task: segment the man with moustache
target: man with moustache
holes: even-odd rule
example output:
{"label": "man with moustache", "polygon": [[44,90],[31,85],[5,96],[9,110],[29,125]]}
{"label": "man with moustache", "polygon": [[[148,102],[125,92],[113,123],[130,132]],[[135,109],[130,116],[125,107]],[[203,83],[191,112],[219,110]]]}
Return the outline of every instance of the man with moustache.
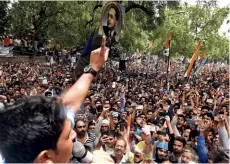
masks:
{"label": "man with moustache", "polygon": [[179,162],[181,162],[181,157],[183,153],[184,148],[186,144],[186,142],[184,138],[179,136],[178,136],[174,138],[171,138],[170,142],[169,140],[169,146],[172,157],[173,155],[177,160]]}
{"label": "man with moustache", "polygon": [[88,151],[93,152],[93,151],[95,148],[98,142],[98,140],[95,134],[93,133],[87,133],[87,131],[85,123],[82,119],[78,119],[78,121],[77,119],[75,123],[75,127],[74,129],[77,134],[76,139],[78,141],[82,143]]}

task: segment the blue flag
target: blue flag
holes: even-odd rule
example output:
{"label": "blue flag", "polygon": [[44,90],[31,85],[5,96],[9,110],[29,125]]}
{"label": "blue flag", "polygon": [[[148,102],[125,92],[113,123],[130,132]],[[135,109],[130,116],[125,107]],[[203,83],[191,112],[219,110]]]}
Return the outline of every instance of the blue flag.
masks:
{"label": "blue flag", "polygon": [[81,54],[81,56],[84,56],[88,54],[91,50],[91,46],[95,31],[93,31],[90,36],[87,43],[84,48]]}
{"label": "blue flag", "polygon": [[208,57],[203,63],[204,65],[208,64]]}

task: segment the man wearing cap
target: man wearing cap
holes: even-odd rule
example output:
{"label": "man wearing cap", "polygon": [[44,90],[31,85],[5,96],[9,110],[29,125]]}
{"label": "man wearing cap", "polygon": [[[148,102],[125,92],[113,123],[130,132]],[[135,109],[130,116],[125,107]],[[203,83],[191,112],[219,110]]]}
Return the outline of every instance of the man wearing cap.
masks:
{"label": "man wearing cap", "polygon": [[119,113],[117,112],[113,112],[111,113],[112,119],[112,121],[114,125],[114,128],[118,123],[119,121],[118,116],[119,118]]}
{"label": "man wearing cap", "polygon": [[79,119],[85,120],[85,115],[83,114],[85,114],[84,110],[79,110],[76,114],[76,118]]}
{"label": "man wearing cap", "polygon": [[108,103],[104,104],[103,105],[103,109],[96,123],[95,128],[95,133],[98,138],[100,138],[100,133],[102,129],[103,131],[103,129],[107,131],[110,129],[110,125],[108,120],[106,119],[108,116],[108,112],[110,108],[110,104],[106,104]]}
{"label": "man wearing cap", "polygon": [[164,142],[161,142],[157,145],[156,150],[155,162],[160,163],[162,163],[164,158],[168,155],[168,143]]}
{"label": "man wearing cap", "polygon": [[109,121],[106,119],[105,118],[102,122],[101,129],[101,131],[109,131],[110,127]]}

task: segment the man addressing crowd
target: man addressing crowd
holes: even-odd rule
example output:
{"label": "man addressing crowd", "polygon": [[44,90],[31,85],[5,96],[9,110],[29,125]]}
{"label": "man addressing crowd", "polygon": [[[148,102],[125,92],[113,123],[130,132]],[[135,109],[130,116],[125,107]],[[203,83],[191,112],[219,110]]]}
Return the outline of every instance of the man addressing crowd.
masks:
{"label": "man addressing crowd", "polygon": [[85,70],[83,75],[79,79],[68,91],[61,99],[52,98],[52,99],[41,96],[26,97],[17,102],[15,105],[9,106],[0,111],[0,151],[2,156],[6,163],[59,163],[65,163],[69,162],[72,156],[73,146],[73,142],[77,134],[73,130],[75,113],[77,112],[85,98],[92,81],[96,74],[103,66],[108,57],[109,50],[105,45],[105,37],[103,37],[101,47],[91,52],[90,61],[89,69]]}

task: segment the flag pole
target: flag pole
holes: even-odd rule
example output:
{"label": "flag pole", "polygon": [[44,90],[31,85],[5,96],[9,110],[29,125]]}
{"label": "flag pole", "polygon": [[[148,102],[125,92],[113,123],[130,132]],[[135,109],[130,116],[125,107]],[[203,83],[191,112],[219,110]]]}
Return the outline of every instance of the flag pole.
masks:
{"label": "flag pole", "polygon": [[167,83],[167,91],[169,92],[170,87],[168,86],[170,86],[168,78],[169,71],[170,63],[170,54],[171,56],[170,51],[170,46],[171,38],[169,41],[169,46],[168,44],[169,48],[169,54],[167,58],[167,75],[166,79]]}

